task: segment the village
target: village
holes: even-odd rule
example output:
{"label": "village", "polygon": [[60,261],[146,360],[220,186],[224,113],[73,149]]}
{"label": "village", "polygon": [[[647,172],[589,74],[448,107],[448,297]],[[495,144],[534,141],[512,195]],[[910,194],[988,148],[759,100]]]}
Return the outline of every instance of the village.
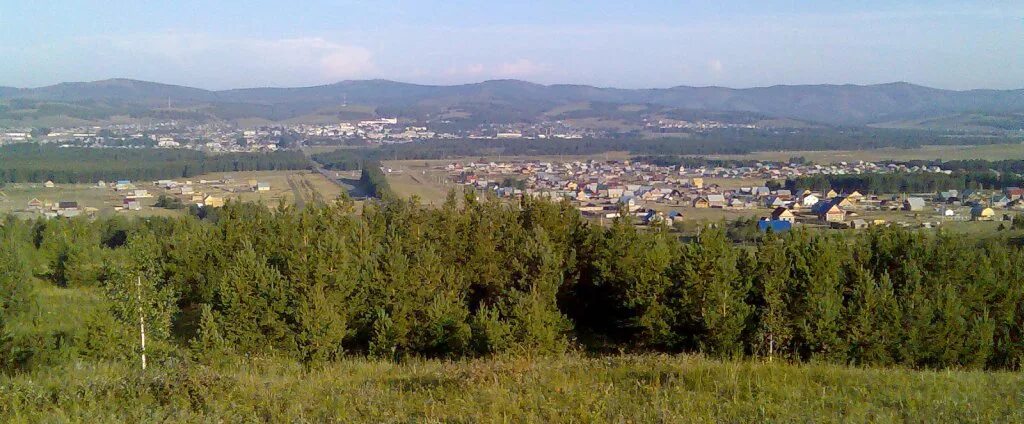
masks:
{"label": "village", "polygon": [[122,214],[129,216],[166,216],[184,213],[193,206],[199,208],[220,208],[229,200],[260,202],[274,207],[281,201],[301,206],[307,199],[336,197],[342,189],[318,172],[302,171],[252,171],[244,172],[210,174],[188,179],[163,179],[155,181],[136,181],[122,180],[110,182],[98,181],[93,184],[61,184],[50,181],[40,184],[8,184],[0,190],[0,211],[7,212],[26,218],[70,218],[80,216],[95,217]]}
{"label": "village", "polygon": [[893,225],[923,227],[937,227],[952,222],[1012,220],[1010,212],[1024,210],[1024,189],[1014,187],[1001,190],[951,190],[932,193],[868,193],[785,189],[777,182],[802,176],[878,173],[951,173],[938,167],[909,167],[899,164],[879,164],[865,161],[843,162],[829,165],[756,163],[751,166],[730,167],[726,166],[706,167],[663,166],[636,161],[526,161],[449,163],[441,168],[452,182],[471,186],[504,198],[527,196],[569,200],[584,216],[600,220],[614,218],[625,210],[637,225],[672,224],[695,219],[713,220],[740,217],[757,218],[760,230],[786,231],[798,224],[822,228],[864,228],[874,225]]}

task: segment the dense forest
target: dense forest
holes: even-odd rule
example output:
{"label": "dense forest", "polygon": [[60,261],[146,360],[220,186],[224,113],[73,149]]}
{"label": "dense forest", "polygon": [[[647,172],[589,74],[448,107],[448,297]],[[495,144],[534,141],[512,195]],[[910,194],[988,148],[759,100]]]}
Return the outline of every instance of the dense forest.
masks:
{"label": "dense forest", "polygon": [[183,178],[213,172],[231,172],[265,170],[289,170],[310,168],[310,163],[300,152],[246,153],[207,154],[197,151],[178,149],[106,149],[70,147],[66,148],[33,144],[0,145],[0,182],[43,182],[51,180],[57,183],[94,183],[101,180],[112,181],[121,179],[144,180]]}
{"label": "dense forest", "polygon": [[716,358],[769,357],[783,360],[941,368],[1020,369],[1024,354],[1024,255],[1018,247],[945,234],[880,228],[860,233],[794,231],[782,236],[768,235],[752,246],[735,246],[721,229],[708,228],[692,241],[684,241],[666,230],[639,230],[623,219],[607,227],[588,224],[569,204],[525,199],[516,204],[452,195],[442,207],[432,209],[399,199],[369,203],[356,215],[351,202],[301,209],[233,203],[203,219],[179,218],[24,221],[9,219],[3,224],[0,263],[4,323],[31,306],[31,273],[56,286],[99,291],[105,300],[72,331],[24,337],[5,332],[0,359],[7,371],[27,370],[77,358],[136,360],[140,310],[145,320],[150,362],[159,364],[185,357],[207,362],[235,356],[277,355],[310,364],[357,356],[389,359],[475,357],[496,354],[545,354],[580,349],[593,352],[701,352]]}

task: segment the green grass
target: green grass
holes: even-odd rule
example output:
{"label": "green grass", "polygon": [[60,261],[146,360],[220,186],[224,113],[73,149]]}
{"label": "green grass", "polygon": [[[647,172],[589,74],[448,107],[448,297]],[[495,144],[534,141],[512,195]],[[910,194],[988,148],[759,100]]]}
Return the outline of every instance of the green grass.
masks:
{"label": "green grass", "polygon": [[366,360],[349,360],[309,369],[288,361],[256,358],[215,367],[188,365],[154,367],[143,373],[131,364],[101,362],[81,363],[0,379],[0,417],[6,422],[115,422],[191,421],[196,422],[740,422],[966,422],[1008,422],[1024,420],[1024,374],[1000,372],[917,371],[753,362],[718,362],[695,356],[642,355],[589,358],[574,356],[534,359],[506,357],[463,361],[417,360],[399,364]]}
{"label": "green grass", "polygon": [[60,332],[73,334],[81,330],[82,319],[104,305],[105,300],[99,288],[84,287],[76,288],[61,288],[39,280],[34,281],[35,304],[31,305],[23,316],[11,320],[9,330],[15,335],[52,334]]}
{"label": "green grass", "polygon": [[[697,355],[615,355],[591,357],[574,354],[536,358],[507,356],[453,361],[414,359],[399,363],[355,358],[309,367],[288,359],[265,357],[231,357],[207,365],[188,360],[181,351],[165,351],[163,355],[151,351],[149,369],[141,371],[137,362],[108,361],[70,357],[13,375],[0,375],[0,422],[563,422],[1018,422],[1024,419],[1024,374],[1011,372],[909,370],[897,368],[869,368],[756,360],[716,361]],[[12,332],[20,334],[64,332],[81,333],[82,318],[105,303],[96,288],[61,289],[39,282],[36,290],[41,308],[18,319]]]}
{"label": "green grass", "polygon": [[[150,352],[150,368],[143,372],[137,363],[66,357],[8,376],[0,375],[0,422],[556,422],[1011,422],[1024,420],[1024,373],[944,370],[940,371],[851,367],[752,360],[716,361],[697,355],[617,355],[590,357],[577,354],[536,358],[507,356],[453,361],[414,359],[399,363],[355,358],[309,367],[288,359],[265,357],[231,357],[209,364],[193,362],[181,350]],[[56,288],[40,281],[37,285],[38,308],[14,321],[12,331],[17,336],[62,332],[82,336],[82,319],[106,302],[96,288]]]}

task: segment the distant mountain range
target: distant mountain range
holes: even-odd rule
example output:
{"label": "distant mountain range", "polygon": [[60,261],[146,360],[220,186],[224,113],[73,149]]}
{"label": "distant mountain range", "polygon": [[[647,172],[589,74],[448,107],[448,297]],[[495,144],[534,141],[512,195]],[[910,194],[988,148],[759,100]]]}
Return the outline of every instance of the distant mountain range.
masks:
{"label": "distant mountain range", "polygon": [[496,80],[470,84],[446,86],[421,85],[382,80],[345,81],[328,85],[294,88],[253,88],[216,91],[127,79],[112,79],[103,81],[63,83],[45,87],[21,89],[0,86],[0,121],[39,120],[54,115],[84,120],[103,119],[122,114],[132,116],[177,116],[234,120],[248,118],[283,121],[318,115],[322,117],[393,115],[416,118],[454,116],[496,121],[549,118],[572,109],[578,116],[603,118],[608,111],[641,110],[667,111],[674,110],[729,112],[834,125],[916,126],[919,122],[934,125],[960,125],[974,117],[982,124],[996,122],[995,128],[1013,128],[1024,121],[1024,89],[951,91],[920,86],[902,82],[874,85],[795,85],[737,89],[718,87],[694,87],[682,86],[660,89],[622,89],[575,85],[543,85],[515,80]]}

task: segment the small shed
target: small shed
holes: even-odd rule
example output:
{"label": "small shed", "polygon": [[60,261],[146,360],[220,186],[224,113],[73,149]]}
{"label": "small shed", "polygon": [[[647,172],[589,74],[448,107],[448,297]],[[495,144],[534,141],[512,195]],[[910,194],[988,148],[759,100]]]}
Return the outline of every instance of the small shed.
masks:
{"label": "small shed", "polygon": [[903,205],[903,209],[907,211],[921,211],[925,208],[926,204],[925,200],[920,197],[909,197],[904,201]]}

